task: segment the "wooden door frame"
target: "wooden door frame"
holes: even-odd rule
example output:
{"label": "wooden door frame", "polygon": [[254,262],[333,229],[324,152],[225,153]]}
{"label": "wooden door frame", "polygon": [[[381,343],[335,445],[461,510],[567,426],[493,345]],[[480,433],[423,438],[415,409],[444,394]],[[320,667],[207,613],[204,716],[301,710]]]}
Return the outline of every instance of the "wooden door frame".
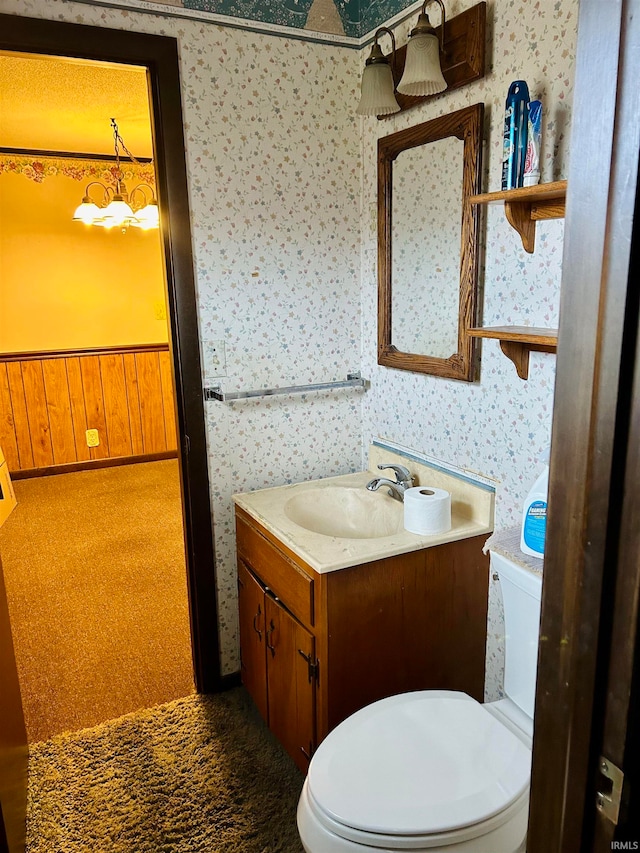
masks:
{"label": "wooden door frame", "polygon": [[215,567],[199,342],[197,307],[192,250],[178,51],[176,38],[11,15],[0,15],[0,50],[73,57],[96,61],[121,63],[146,67],[148,74],[158,196],[163,213],[162,224],[169,309],[170,341],[174,371],[189,603],[195,685],[199,692],[214,692],[223,686],[220,669]]}
{"label": "wooden door frame", "polygon": [[[528,853],[566,853],[610,849],[596,811],[599,757],[620,760],[624,752],[637,625],[638,559],[625,558],[624,528],[620,523],[638,503],[640,485],[625,476],[629,446],[635,340],[638,328],[637,260],[638,249],[637,194],[640,135],[640,95],[637,84],[640,67],[640,0],[581,0],[567,203],[560,320],[550,475],[548,539],[545,558],[528,841]],[[603,753],[606,710],[613,711],[621,740],[620,758]],[[626,680],[612,693],[611,675],[624,671]],[[627,598],[625,612],[621,612],[621,595]]]}

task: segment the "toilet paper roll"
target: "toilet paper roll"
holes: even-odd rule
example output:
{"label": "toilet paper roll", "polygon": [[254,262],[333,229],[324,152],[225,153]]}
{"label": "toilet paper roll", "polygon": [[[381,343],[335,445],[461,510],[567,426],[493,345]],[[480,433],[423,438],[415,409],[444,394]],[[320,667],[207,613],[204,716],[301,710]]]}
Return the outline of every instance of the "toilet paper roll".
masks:
{"label": "toilet paper roll", "polygon": [[407,489],[404,494],[404,526],[407,531],[421,535],[429,535],[447,532],[451,527],[451,494],[445,490],[424,485]]}

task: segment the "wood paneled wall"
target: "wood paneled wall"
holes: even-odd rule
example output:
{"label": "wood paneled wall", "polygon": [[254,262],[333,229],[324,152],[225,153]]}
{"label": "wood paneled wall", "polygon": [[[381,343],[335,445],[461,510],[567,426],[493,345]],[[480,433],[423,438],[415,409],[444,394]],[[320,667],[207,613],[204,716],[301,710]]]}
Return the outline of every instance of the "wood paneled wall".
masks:
{"label": "wood paneled wall", "polygon": [[[45,468],[107,459],[160,454],[177,451],[177,440],[172,370],[168,344],[80,351],[0,355],[0,441],[11,472]],[[100,444],[96,447],[88,447],[85,435],[87,429],[98,429]]]}

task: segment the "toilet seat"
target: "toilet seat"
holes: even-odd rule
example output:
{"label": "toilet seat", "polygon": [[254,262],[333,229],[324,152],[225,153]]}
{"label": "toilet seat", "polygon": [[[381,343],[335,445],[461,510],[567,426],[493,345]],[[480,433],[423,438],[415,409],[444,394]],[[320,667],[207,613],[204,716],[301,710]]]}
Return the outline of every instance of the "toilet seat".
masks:
{"label": "toilet seat", "polygon": [[305,787],[307,800],[316,818],[335,834],[372,847],[388,847],[392,839],[396,849],[417,849],[442,844],[446,839],[476,837],[509,820],[511,815],[521,810],[528,797],[531,755],[526,743],[496,717],[466,694],[452,691],[422,691],[390,697],[363,708],[339,725],[322,743],[313,757]]}
{"label": "toilet seat", "polygon": [[390,836],[356,830],[332,821],[314,801],[308,790],[308,780],[305,781],[298,807],[297,822],[305,850],[320,853],[358,853],[381,850],[385,853],[411,851],[419,852],[446,849],[447,853],[497,853],[504,850],[510,853],[525,851],[523,844],[526,834],[529,798],[529,789],[503,812],[478,824],[449,832],[415,836]]}

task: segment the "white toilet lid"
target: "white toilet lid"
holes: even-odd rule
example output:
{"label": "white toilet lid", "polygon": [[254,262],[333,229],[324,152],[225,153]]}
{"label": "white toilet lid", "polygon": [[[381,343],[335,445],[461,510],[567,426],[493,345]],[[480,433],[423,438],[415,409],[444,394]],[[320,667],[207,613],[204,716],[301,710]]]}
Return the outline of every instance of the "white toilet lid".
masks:
{"label": "white toilet lid", "polygon": [[341,825],[366,832],[395,835],[425,835],[453,830],[481,822],[503,811],[526,790],[530,777],[531,751],[515,734],[467,694],[450,691],[421,691],[403,694],[379,701],[360,710],[339,725],[322,743],[314,755],[309,769],[308,786],[315,801],[328,816]]}

